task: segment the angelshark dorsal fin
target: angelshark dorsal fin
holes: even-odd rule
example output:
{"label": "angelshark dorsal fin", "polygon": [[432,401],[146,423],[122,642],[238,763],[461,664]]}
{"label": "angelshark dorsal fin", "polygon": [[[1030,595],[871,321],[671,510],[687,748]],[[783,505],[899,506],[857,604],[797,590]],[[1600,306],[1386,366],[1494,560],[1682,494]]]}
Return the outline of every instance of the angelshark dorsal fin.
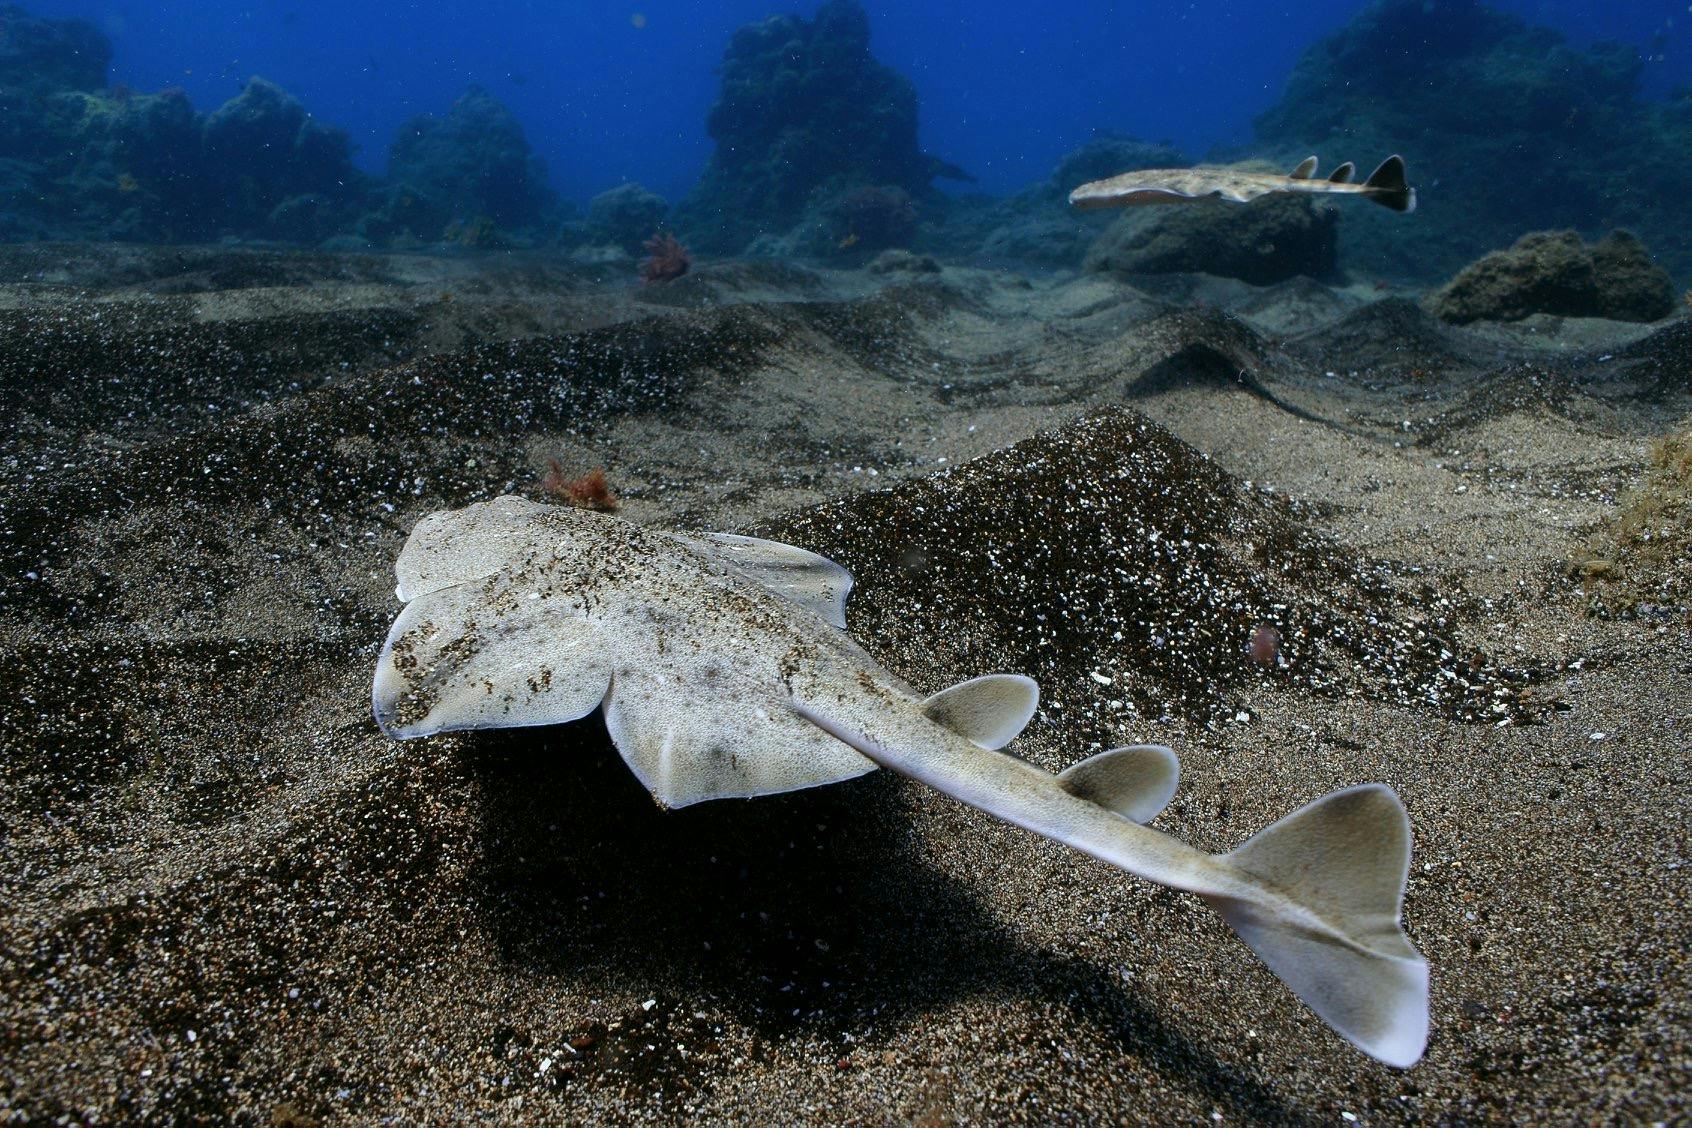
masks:
{"label": "angelshark dorsal fin", "polygon": [[1350,182],[1355,172],[1355,164],[1350,161],[1343,163],[1332,171],[1327,178],[1330,183],[1343,184]]}
{"label": "angelshark dorsal fin", "polygon": [[961,735],[983,748],[999,749],[1022,731],[1038,707],[1038,686],[1033,680],[1022,675],[990,674],[959,683],[923,701],[922,711],[928,718]]}
{"label": "angelshark dorsal fin", "polygon": [[1106,750],[1074,765],[1057,776],[1060,784],[1072,794],[1088,800],[1137,823],[1148,823],[1173,797],[1178,783],[1179,763],[1172,750],[1163,745],[1137,745]]}
{"label": "angelshark dorsal fin", "polygon": [[1292,179],[1310,179],[1315,176],[1318,166],[1318,158],[1313,155],[1306,158],[1297,165],[1288,176]]}

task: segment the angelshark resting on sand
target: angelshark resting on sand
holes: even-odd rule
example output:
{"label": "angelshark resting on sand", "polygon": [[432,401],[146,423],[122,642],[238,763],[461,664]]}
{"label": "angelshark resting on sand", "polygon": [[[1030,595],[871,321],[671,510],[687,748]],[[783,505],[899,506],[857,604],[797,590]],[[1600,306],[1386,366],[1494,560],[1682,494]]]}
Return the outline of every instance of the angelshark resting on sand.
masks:
{"label": "angelshark resting on sand", "polygon": [[1271,825],[1230,853],[1213,856],[1145,826],[1175,792],[1178,767],[1170,749],[1149,744],[1101,752],[1056,775],[1001,751],[1035,713],[1039,690],[1029,678],[1010,674],[979,676],[926,699],[873,660],[843,629],[850,574],[823,557],[786,545],[734,535],[665,533],[607,516],[504,497],[421,519],[397,559],[397,595],[404,604],[379,659],[373,686],[374,715],[385,733],[403,739],[452,730],[552,724],[577,719],[602,706],[610,737],[634,773],[664,807],[678,807],[710,799],[764,795],[835,782],[884,766],[992,814],[1152,881],[1196,894],[1212,905],[1274,972],[1339,1033],[1382,1062],[1406,1068],[1422,1055],[1428,1028],[1428,970],[1398,923],[1411,846],[1406,813],[1389,787],[1368,784],[1331,793]]}
{"label": "angelshark resting on sand", "polygon": [[1069,203],[1081,211],[1135,206],[1186,203],[1209,198],[1242,203],[1273,193],[1295,193],[1329,195],[1357,195],[1401,213],[1414,211],[1417,193],[1406,183],[1404,160],[1393,154],[1361,183],[1353,183],[1355,166],[1347,161],[1325,178],[1317,178],[1317,157],[1308,157],[1286,176],[1213,166],[1198,166],[1189,168],[1137,170],[1080,185],[1069,194]]}

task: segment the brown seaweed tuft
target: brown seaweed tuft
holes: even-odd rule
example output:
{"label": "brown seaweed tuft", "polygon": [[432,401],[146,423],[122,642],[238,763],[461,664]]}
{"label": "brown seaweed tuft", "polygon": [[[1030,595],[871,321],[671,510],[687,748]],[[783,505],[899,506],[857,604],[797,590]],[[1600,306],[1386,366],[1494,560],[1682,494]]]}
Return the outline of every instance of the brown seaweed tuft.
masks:
{"label": "brown seaweed tuft", "polygon": [[539,491],[547,497],[574,507],[600,512],[613,512],[619,507],[619,499],[609,486],[605,470],[597,467],[578,476],[567,475],[557,458],[549,458],[547,471],[538,482]]}
{"label": "brown seaweed tuft", "polygon": [[640,275],[643,283],[649,283],[670,281],[685,275],[692,265],[691,253],[670,232],[659,232],[642,244],[649,256],[640,263]]}

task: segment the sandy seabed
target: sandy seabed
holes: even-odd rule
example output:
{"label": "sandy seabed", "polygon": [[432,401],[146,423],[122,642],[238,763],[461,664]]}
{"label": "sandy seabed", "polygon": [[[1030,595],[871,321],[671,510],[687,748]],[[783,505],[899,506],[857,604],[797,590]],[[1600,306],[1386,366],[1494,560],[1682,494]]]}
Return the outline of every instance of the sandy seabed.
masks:
{"label": "sandy seabed", "polygon": [[[0,1072],[0,1111],[17,1122],[256,1124],[721,1120],[756,1122],[1670,1122],[1686,1117],[1689,1017],[1686,821],[1692,654],[1687,608],[1649,603],[1594,615],[1597,579],[1568,570],[1642,473],[1647,446],[1692,411],[1692,321],[1639,326],[1540,318],[1508,327],[1442,327],[1405,295],[1297,281],[1265,289],[1201,278],[1106,279],[964,268],[881,276],[770,262],[719,263],[660,287],[533,257],[325,256],[233,249],[36,246],[0,250]],[[629,520],[781,538],[839,559],[858,578],[848,627],[879,660],[926,692],[992,669],[1033,673],[1046,697],[1018,752],[1053,770],[1109,744],[1162,741],[1180,753],[1185,778],[1159,829],[1217,851],[1336,786],[1382,780],[1405,799],[1416,835],[1406,927],[1433,967],[1433,1032],[1425,1061],[1403,1073],[1369,1062],[1310,1015],[1206,908],[883,773],[811,792],[661,812],[619,760],[600,722],[390,743],[371,722],[368,681],[395,604],[391,563],[418,516],[506,492],[534,494],[551,458],[571,472],[603,466]],[[1253,665],[1245,647],[1260,622],[1281,631],[1280,662]]]}

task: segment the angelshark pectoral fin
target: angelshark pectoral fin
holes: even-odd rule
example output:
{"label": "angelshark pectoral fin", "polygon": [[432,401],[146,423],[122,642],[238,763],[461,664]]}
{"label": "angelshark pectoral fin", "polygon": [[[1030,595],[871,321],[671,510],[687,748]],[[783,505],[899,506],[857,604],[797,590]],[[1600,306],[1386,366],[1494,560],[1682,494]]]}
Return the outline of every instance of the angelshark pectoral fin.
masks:
{"label": "angelshark pectoral fin", "polygon": [[509,494],[459,509],[430,513],[418,521],[396,561],[396,597],[404,603],[452,585],[484,579],[502,570],[531,541],[535,524],[550,508]]}
{"label": "angelshark pectoral fin", "polygon": [[596,625],[570,614],[544,612],[522,617],[483,616],[485,585],[477,583],[437,589],[410,602],[395,620],[379,658],[372,686],[373,713],[381,729],[392,738],[403,739],[456,730],[547,725],[579,719],[600,706],[610,683],[610,669]]}
{"label": "angelshark pectoral fin", "polygon": [[646,668],[619,668],[605,703],[606,730],[630,769],[662,807],[678,808],[713,799],[771,795],[843,781],[874,770],[875,763],[821,729],[799,718],[779,698],[737,680],[731,668],[676,670],[661,666]]}
{"label": "angelshark pectoral fin", "polygon": [[734,534],[705,533],[674,537],[681,541],[706,548],[720,555],[757,581],[791,601],[812,611],[834,626],[844,629],[846,603],[853,586],[853,578],[847,569],[824,556],[783,543]]}

